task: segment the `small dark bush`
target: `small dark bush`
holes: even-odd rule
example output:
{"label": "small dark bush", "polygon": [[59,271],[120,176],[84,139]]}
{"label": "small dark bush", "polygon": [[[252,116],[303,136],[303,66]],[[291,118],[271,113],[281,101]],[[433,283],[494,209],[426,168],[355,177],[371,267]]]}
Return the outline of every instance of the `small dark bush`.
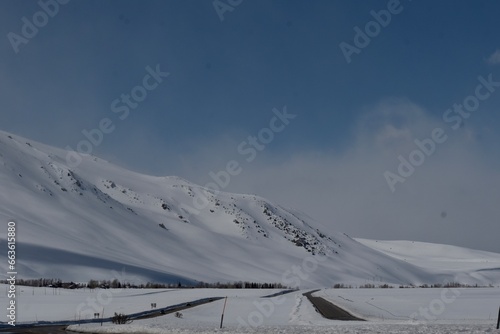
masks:
{"label": "small dark bush", "polygon": [[129,320],[128,316],[124,314],[117,314],[116,311],[112,319],[112,323],[117,324],[128,324],[132,322],[133,321]]}

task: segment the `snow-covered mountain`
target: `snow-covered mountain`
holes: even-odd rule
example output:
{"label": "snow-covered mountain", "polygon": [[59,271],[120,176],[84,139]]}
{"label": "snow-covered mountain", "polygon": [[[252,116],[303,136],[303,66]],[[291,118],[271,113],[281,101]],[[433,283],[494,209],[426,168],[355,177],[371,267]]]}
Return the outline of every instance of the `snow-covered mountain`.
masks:
{"label": "snow-covered mountain", "polygon": [[355,238],[361,243],[394,258],[399,259],[430,271],[438,271],[445,272],[455,277],[456,282],[464,282],[469,281],[470,276],[476,278],[480,281],[485,283],[489,281],[493,284],[499,281],[500,265],[500,255],[496,253],[471,249],[449,245],[412,241],[399,240],[395,241],[385,241],[362,239]]}
{"label": "snow-covered mountain", "polygon": [[[342,233],[327,234],[320,231],[312,219],[298,212],[284,208],[258,196],[215,192],[177,177],[152,177],[120,168],[94,156],[82,155],[80,164],[67,163],[68,152],[0,131],[0,221],[14,220],[17,224],[17,256],[19,277],[52,277],[66,280],[113,279],[117,272],[124,276],[118,278],[135,282],[147,280],[159,282],[226,281],[240,281],[280,282],[289,286],[330,286],[336,283],[356,284],[377,281],[395,283],[442,283],[459,279],[465,283],[500,283],[499,270],[492,267],[490,263],[484,267],[461,271],[448,271],[444,268],[425,268],[366,246]],[[1,274],[7,272],[7,260],[0,263]],[[6,237],[3,231],[0,235],[3,244]],[[500,264],[500,254],[496,258]]]}

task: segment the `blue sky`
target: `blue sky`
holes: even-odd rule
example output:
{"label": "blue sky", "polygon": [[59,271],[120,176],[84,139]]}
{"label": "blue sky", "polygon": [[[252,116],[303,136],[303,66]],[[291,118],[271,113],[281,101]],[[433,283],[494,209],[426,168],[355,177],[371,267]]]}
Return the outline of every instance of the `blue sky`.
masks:
{"label": "blue sky", "polygon": [[[115,127],[91,152],[112,162],[137,171],[157,175],[178,175],[203,185],[211,180],[208,172],[222,170],[229,159],[243,160],[236,147],[268,125],[275,108],[297,115],[240,174],[232,179],[226,190],[256,193],[306,212],[328,228],[347,232],[354,236],[384,239],[412,239],[456,244],[500,252],[491,231],[500,217],[495,204],[500,196],[494,185],[499,165],[498,140],[500,93],[492,93],[456,132],[441,119],[446,110],[473,93],[480,76],[500,79],[500,63],[494,55],[500,49],[498,16],[500,4],[493,1],[401,1],[391,19],[348,64],[339,43],[354,44],[355,26],[364,31],[366,24],[374,20],[371,11],[387,10],[390,1],[287,1],[243,0],[220,18],[211,0],[157,1],[112,1],[74,0],[58,5],[58,12],[38,28],[37,35],[14,47],[7,34],[22,36],[23,16],[31,22],[42,7],[38,1],[1,1],[0,33],[4,38],[0,45],[0,123],[4,130],[55,146],[75,148],[84,137],[81,131],[95,129],[103,118],[111,119]],[[407,156],[414,148],[414,139],[428,138],[435,127],[445,127],[449,139],[393,193],[388,186],[383,171],[398,169],[398,155]],[[111,103],[142,83],[148,67],[157,67],[170,74],[122,121],[112,110]],[[55,0],[40,1],[52,5]],[[477,225],[485,227],[478,233]]]}

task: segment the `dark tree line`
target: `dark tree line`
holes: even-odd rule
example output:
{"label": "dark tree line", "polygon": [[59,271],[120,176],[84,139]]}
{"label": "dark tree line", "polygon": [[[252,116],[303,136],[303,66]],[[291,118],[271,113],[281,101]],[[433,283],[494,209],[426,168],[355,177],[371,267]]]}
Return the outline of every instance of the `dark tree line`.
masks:
{"label": "dark tree line", "polygon": [[240,281],[236,282],[231,282],[229,283],[225,282],[221,283],[221,282],[211,283],[201,282],[194,287],[199,288],[206,288],[229,289],[284,289],[289,288],[280,283],[267,283],[247,282]]}
{"label": "dark tree line", "polygon": [[[64,282],[60,279],[56,278],[41,278],[37,279],[16,279],[16,285],[24,286],[39,287],[65,288],[70,289],[88,288],[93,289],[99,288],[104,289],[118,289],[122,288],[131,289],[169,289],[192,288],[204,288],[227,289],[286,289],[287,287],[280,283],[271,283],[245,282],[241,281],[235,282],[220,282],[212,283],[202,282],[192,285],[183,285],[179,282],[175,283],[162,283],[146,282],[148,283],[135,284],[127,282],[121,282],[117,279],[111,280],[99,280],[91,279],[86,283]],[[0,280],[0,283],[8,284],[7,280]]]}
{"label": "dark tree line", "polygon": [[[86,286],[86,284],[72,282],[64,282],[60,279],[56,278],[50,278],[28,279],[21,279],[17,278],[16,281],[16,285],[36,287],[43,287],[64,288],[73,289],[77,288],[81,288]],[[8,284],[6,280],[2,280],[0,283]]]}

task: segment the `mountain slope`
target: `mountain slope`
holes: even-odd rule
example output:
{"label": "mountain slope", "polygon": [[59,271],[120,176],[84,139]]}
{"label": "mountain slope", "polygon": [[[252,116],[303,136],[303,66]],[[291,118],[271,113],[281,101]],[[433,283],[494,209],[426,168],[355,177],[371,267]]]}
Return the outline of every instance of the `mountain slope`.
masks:
{"label": "mountain slope", "polygon": [[[20,277],[53,277],[82,281],[90,279],[113,279],[113,270],[125,273],[123,279],[134,281],[150,280],[167,282],[218,281],[233,281],[242,280],[276,282],[294,286],[328,286],[340,282],[356,284],[374,279],[392,283],[431,283],[455,280],[456,273],[420,267],[374,250],[341,233],[326,235],[314,227],[315,222],[299,213],[288,210],[257,196],[216,192],[196,185],[177,177],[153,177],[122,169],[94,156],[82,155],[81,163],[75,167],[66,161],[67,152],[0,131],[0,221],[17,221],[18,255],[18,269]],[[461,273],[461,278],[482,283],[483,278]],[[7,273],[5,261],[0,264],[2,272]]]}
{"label": "mountain slope", "polygon": [[454,276],[457,282],[469,281],[470,276],[482,282],[498,282],[500,270],[500,258],[499,254],[490,252],[470,249],[456,246],[412,241],[385,241],[362,239],[355,239],[365,245],[392,257],[420,267],[430,271],[445,271]]}

